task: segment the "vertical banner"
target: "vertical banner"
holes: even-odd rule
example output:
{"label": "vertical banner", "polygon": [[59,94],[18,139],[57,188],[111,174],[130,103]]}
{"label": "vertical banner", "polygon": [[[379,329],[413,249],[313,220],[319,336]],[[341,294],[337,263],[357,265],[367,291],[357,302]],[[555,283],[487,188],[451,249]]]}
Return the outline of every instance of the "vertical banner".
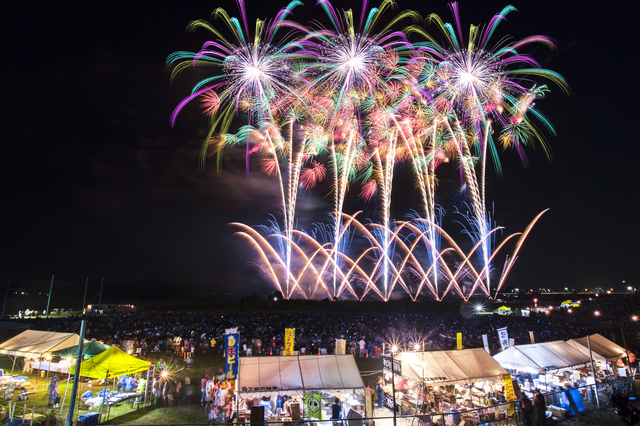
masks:
{"label": "vertical banner", "polygon": [[506,350],[509,346],[509,338],[508,334],[507,327],[503,327],[505,328],[499,328],[497,331],[502,350]]}
{"label": "vertical banner", "polygon": [[365,392],[365,418],[370,419],[365,422],[365,426],[373,426],[373,415],[374,417],[373,411],[374,407],[373,398],[373,390],[366,387]]}
{"label": "vertical banner", "polygon": [[484,348],[486,352],[490,354],[490,351],[488,343],[488,338],[486,334],[483,334],[482,337]]}
{"label": "vertical banner", "polygon": [[236,332],[232,334],[227,334],[224,336],[225,348],[225,379],[231,381],[237,379],[238,371],[239,336]]}
{"label": "vertical banner", "polygon": [[457,334],[457,350],[461,350],[462,348],[462,334],[463,333],[459,332]]}
{"label": "vertical banner", "polygon": [[293,328],[289,328],[285,330],[284,355],[289,356],[293,355],[294,347],[295,333],[295,329]]}
{"label": "vertical banner", "polygon": [[534,344],[535,342],[534,334],[533,331],[529,331],[529,335],[531,344]]}
{"label": "vertical banner", "polygon": [[344,339],[336,339],[336,343],[335,350],[334,354],[338,355],[342,354],[346,354],[346,340]]}
{"label": "vertical banner", "polygon": [[322,399],[322,394],[308,394],[304,395],[304,399],[307,412],[307,417],[312,417],[317,419],[321,419]]}
{"label": "vertical banner", "polygon": [[510,403],[507,408],[507,415],[511,415],[515,413],[515,407],[513,403],[516,399],[513,383],[512,379],[509,373],[504,373],[503,376],[505,392],[505,397],[506,401]]}

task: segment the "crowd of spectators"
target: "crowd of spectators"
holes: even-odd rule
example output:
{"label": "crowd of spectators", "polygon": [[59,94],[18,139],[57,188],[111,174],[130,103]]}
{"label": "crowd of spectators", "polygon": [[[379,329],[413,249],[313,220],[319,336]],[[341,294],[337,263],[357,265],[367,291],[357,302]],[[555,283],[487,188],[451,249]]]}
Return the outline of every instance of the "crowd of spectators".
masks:
{"label": "crowd of spectators", "polygon": [[[541,314],[531,313],[530,317],[498,315],[474,315],[469,317],[459,314],[422,315],[418,314],[353,314],[285,313],[274,314],[252,313],[154,312],[139,313],[112,314],[101,317],[87,317],[86,337],[121,346],[129,346],[143,353],[155,352],[176,354],[187,359],[200,353],[221,353],[222,339],[226,329],[238,328],[242,355],[278,355],[283,349],[285,328],[295,328],[295,350],[302,354],[334,353],[336,339],[346,339],[347,352],[362,356],[376,356],[382,352],[384,345],[395,344],[411,350],[417,343],[422,350],[443,350],[456,348],[456,333],[462,333],[463,348],[483,347],[482,335],[486,333],[491,353],[500,351],[497,329],[505,326],[516,344],[530,343],[530,331],[537,342],[541,342],[580,337],[595,332],[573,322],[560,321]],[[34,328],[54,331],[79,332],[81,316],[55,320],[42,319]]]}

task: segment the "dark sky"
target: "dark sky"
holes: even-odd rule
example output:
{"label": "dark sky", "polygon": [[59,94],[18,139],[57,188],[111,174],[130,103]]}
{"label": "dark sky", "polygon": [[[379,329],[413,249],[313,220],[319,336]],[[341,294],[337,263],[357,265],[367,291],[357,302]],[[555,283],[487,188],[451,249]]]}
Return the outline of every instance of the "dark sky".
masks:
{"label": "dark sky", "polygon": [[[171,85],[165,59],[176,50],[197,50],[209,34],[184,32],[188,22],[206,18],[218,6],[237,16],[236,3],[205,1],[190,2],[138,1],[36,2],[20,0],[0,2],[2,126],[0,144],[0,286],[10,278],[15,287],[35,280],[48,281],[53,273],[62,280],[83,282],[86,276],[111,283],[166,279],[181,284],[177,292],[266,291],[248,261],[255,260],[227,224],[235,221],[254,225],[266,223],[270,214],[279,215],[276,187],[255,168],[247,180],[242,160],[227,159],[219,176],[212,161],[204,171],[199,169],[198,156],[208,123],[195,104],[183,110],[174,129],[168,124],[172,110],[197,80],[195,73],[186,72]],[[502,179],[488,178],[487,198],[495,202],[496,219],[509,233],[521,231],[538,212],[549,208],[528,239],[506,285],[516,287],[555,287],[588,288],[640,283],[640,215],[638,130],[640,2],[603,3],[593,1],[569,2],[545,1],[513,1],[517,10],[498,30],[517,39],[533,34],[550,35],[560,44],[556,53],[540,48],[533,56],[566,78],[574,93],[567,97],[557,87],[537,106],[555,125],[558,136],[546,135],[555,155],[550,163],[539,150],[527,150],[531,167],[524,169],[514,152],[501,153],[505,173]],[[466,1],[459,3],[464,25],[485,23],[508,2]],[[317,192],[304,195],[302,221],[328,220],[331,198]],[[425,16],[432,12],[451,18],[446,2],[413,2],[398,0],[399,9],[413,8]],[[264,2],[248,1],[249,19],[272,17],[284,2],[267,9]],[[322,10],[308,1],[304,9],[295,9],[299,20],[322,16]],[[411,207],[399,189],[395,210]],[[367,207],[353,201],[346,209],[354,211]]]}

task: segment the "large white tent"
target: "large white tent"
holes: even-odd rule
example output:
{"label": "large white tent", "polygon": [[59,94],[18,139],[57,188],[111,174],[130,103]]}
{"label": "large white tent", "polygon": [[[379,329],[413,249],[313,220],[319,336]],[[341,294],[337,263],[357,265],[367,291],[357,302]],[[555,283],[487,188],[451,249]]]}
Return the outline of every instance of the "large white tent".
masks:
{"label": "large white tent", "polygon": [[307,355],[305,356],[249,357],[239,358],[238,384],[238,392],[242,394],[264,395],[300,393],[323,390],[349,392],[364,389],[364,385],[353,355]]}
{"label": "large white tent", "polygon": [[[583,353],[587,356],[590,356],[590,353],[588,347],[583,345],[572,339],[566,342],[579,351]],[[593,357],[593,360],[602,363],[608,362],[606,358],[595,351],[592,346],[591,356]]]}
{"label": "large white tent", "polygon": [[405,352],[398,354],[396,358],[401,364],[401,376],[419,383],[443,383],[450,384],[500,380],[507,371],[482,348],[473,348],[460,350],[413,352]]}
{"label": "large white tent", "polygon": [[79,334],[56,332],[31,330],[27,330],[0,344],[0,354],[22,357],[40,357],[44,354],[74,346],[79,344],[80,339]]}
{"label": "large white tent", "polygon": [[590,361],[589,355],[575,348],[566,342],[562,341],[556,341],[552,342],[540,343],[513,346],[493,356],[494,359],[503,367],[507,369],[523,371],[536,372],[547,370],[558,370],[576,366],[588,364]]}
{"label": "large white tent", "polygon": [[[616,360],[623,357],[626,357],[626,352],[624,348],[597,333],[590,336],[589,337],[591,347],[593,354],[598,354],[610,361]],[[583,338],[572,339],[567,343],[576,343],[586,348],[588,348],[589,343],[587,341],[587,337],[581,337]]]}

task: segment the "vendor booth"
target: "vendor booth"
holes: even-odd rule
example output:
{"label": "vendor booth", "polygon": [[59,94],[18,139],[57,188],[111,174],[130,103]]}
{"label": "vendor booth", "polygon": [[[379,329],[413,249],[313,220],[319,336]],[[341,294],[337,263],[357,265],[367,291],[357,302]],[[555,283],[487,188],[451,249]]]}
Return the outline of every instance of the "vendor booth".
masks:
{"label": "vendor booth", "polygon": [[590,371],[591,359],[588,354],[563,341],[550,342],[512,346],[500,353],[494,355],[494,359],[504,368],[517,372],[516,376],[523,390],[530,391],[538,389],[548,393],[553,390],[579,386],[585,384],[589,375],[586,366]]}
{"label": "vendor booth", "polygon": [[505,376],[511,385],[508,372],[502,367],[482,348],[456,350],[419,352],[403,352],[393,358],[394,367],[392,372],[390,359],[386,358],[383,363],[384,368],[385,392],[383,404],[388,408],[393,409],[393,387],[391,383],[395,378],[396,404],[403,415],[419,414],[423,422],[429,423],[445,412],[447,424],[458,423],[462,417],[471,421],[478,421],[481,414],[506,415],[486,408],[505,401]]}
{"label": "vendor booth", "polygon": [[72,333],[51,332],[45,331],[27,330],[0,344],[0,354],[4,354],[15,357],[21,357],[40,358],[46,354],[50,354],[55,351],[73,346],[78,344],[80,339],[79,335]]}
{"label": "vendor booth", "polygon": [[18,384],[26,391],[31,391],[29,382],[26,376],[16,378],[12,377],[16,359],[20,357],[25,357],[23,369],[26,374],[34,370],[38,373],[35,384],[37,388],[37,379],[40,375],[45,376],[51,373],[69,373],[69,362],[52,362],[52,352],[76,345],[81,341],[79,335],[72,333],[66,333],[31,330],[27,330],[0,344],[0,354],[8,355],[13,360],[11,375],[0,377],[0,393],[5,398],[10,397]]}
{"label": "vendor booth", "polygon": [[290,421],[304,418],[327,419],[331,418],[331,406],[337,397],[340,401],[341,409],[341,418],[355,419],[364,417],[365,388],[353,355],[308,355],[304,356],[260,357],[239,357],[238,379],[236,384],[237,400],[233,415],[248,418],[255,415],[256,409],[260,407],[260,414],[264,409],[263,418],[272,421]]}
{"label": "vendor booth", "polygon": [[[104,380],[104,389],[96,395],[84,394],[82,398],[84,403],[93,407],[101,406],[101,413],[105,405],[110,408],[111,406],[121,402],[134,400],[132,399],[142,397],[144,390],[138,387],[128,392],[109,392],[107,388],[107,379],[129,375],[140,372],[147,371],[151,365],[151,363],[129,355],[125,352],[114,346],[105,351],[87,360],[82,361],[78,375],[84,377]],[[70,368],[71,374],[75,374],[76,367],[75,365]]]}

